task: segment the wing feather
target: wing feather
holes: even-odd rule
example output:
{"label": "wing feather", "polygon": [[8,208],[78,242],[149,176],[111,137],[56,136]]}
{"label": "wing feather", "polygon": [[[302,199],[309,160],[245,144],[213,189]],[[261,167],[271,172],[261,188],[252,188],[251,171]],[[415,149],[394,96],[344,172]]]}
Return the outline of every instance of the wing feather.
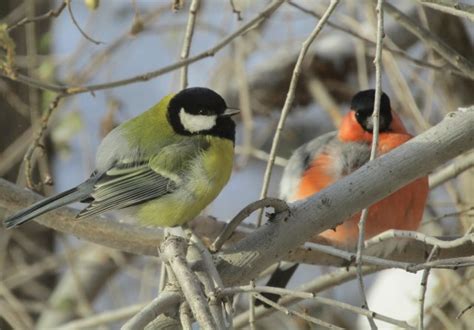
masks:
{"label": "wing feather", "polygon": [[93,191],[90,196],[94,199],[89,206],[80,212],[78,217],[85,217],[105,212],[114,209],[120,209],[135,205],[172,193],[182,182],[183,177],[192,163],[192,159],[199,156],[201,152],[209,147],[209,142],[203,138],[193,137],[164,147],[154,156],[150,160],[136,159],[128,159],[116,160],[112,167],[102,174],[97,174]]}
{"label": "wing feather", "polygon": [[79,213],[78,218],[90,216],[114,209],[119,209],[142,203],[151,199],[155,199],[172,192],[176,189],[177,183],[171,179],[155,171],[148,165],[142,163],[135,167],[129,166],[126,168],[115,167],[106,172],[96,183],[91,196],[95,199],[90,205]]}

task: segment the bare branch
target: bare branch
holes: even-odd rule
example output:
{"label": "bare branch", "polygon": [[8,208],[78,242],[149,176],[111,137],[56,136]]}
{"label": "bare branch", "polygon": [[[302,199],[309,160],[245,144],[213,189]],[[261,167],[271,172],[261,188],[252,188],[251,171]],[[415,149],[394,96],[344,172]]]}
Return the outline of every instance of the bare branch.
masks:
{"label": "bare branch", "polygon": [[[242,283],[245,279],[254,278],[265,268],[284,257],[291,250],[304,243],[312,235],[334,227],[363,208],[381,199],[417,178],[427,175],[429,171],[450,159],[472,148],[474,139],[474,106],[467,110],[449,114],[442,122],[392,151],[370,162],[353,173],[313,196],[301,202],[290,204],[290,215],[285,217],[277,215],[270,225],[262,227],[219,255],[220,261],[217,268],[226,284]],[[431,159],[431,162],[422,162],[421,159]],[[245,259],[246,267],[240,266]]]}
{"label": "bare branch", "polygon": [[287,308],[276,303],[260,294],[256,293],[254,295],[257,299],[286,314],[287,315],[293,315],[299,317],[308,322],[325,328],[332,329],[336,329],[343,330],[343,328],[334,325],[323,321],[319,319],[312,317],[306,314],[301,313],[294,310],[291,310]]}
{"label": "bare branch", "polygon": [[66,6],[66,1],[63,1],[56,9],[50,10],[46,13],[39,16],[34,17],[30,18],[26,17],[22,19],[16,23],[8,27],[9,32],[25,24],[26,24],[54,17],[58,17],[62,12]]}
{"label": "bare branch", "polygon": [[36,186],[35,185],[32,178],[33,166],[32,158],[36,148],[40,147],[40,144],[48,127],[49,120],[53,112],[58,106],[60,100],[64,96],[60,94],[53,99],[48,108],[42,116],[40,123],[32,143],[25,154],[23,159],[25,164],[25,174],[27,186],[31,188]]}
{"label": "bare branch", "polygon": [[236,14],[237,16],[237,20],[240,21],[243,19],[241,15],[241,11],[237,9],[235,5],[234,0],[228,0],[230,1],[231,9],[232,7],[232,12]]}
{"label": "bare branch", "polygon": [[97,45],[101,44],[104,42],[98,41],[97,41],[93,39],[85,33],[76,20],[72,10],[71,0],[65,0],[65,1],[67,5],[68,12],[73,23],[82,35],[85,38],[89,41]]}
{"label": "bare branch", "polygon": [[[344,283],[353,279],[356,277],[356,268],[339,270],[319,277],[296,288],[295,290],[316,293],[321,292],[337,285]],[[240,328],[244,327],[248,320],[248,312],[245,312],[235,317],[233,325],[236,328]],[[256,307],[255,316],[256,319],[266,316],[274,312],[274,310],[262,306]],[[288,306],[298,302],[300,298],[293,296],[284,296],[279,301],[280,305]],[[370,274],[380,270],[380,268],[372,267],[364,267],[363,270],[364,275]]]}
{"label": "bare branch", "polygon": [[444,12],[453,15],[461,17],[466,18],[474,22],[474,6],[472,5],[462,3],[458,1],[440,0],[418,0],[422,5]]}
{"label": "bare branch", "polygon": [[454,162],[435,173],[429,177],[429,181],[430,189],[433,189],[444,183],[449,180],[456,177],[463,172],[473,167],[474,167],[474,152],[462,156],[458,159],[454,160]]}
{"label": "bare branch", "polygon": [[137,304],[128,306],[114,310],[102,313],[89,317],[72,321],[62,325],[56,328],[58,330],[68,330],[87,329],[96,328],[100,326],[119,321],[126,319],[138,312],[145,307],[145,304]]}
{"label": "bare branch", "polygon": [[174,236],[169,236],[163,243],[160,248],[162,257],[168,262],[182,290],[184,296],[189,304],[194,316],[199,324],[204,329],[216,329],[216,324],[211,314],[207,300],[201,288],[200,283],[196,276],[189,268],[185,257],[187,245],[186,240],[180,237]]}
{"label": "bare branch", "polygon": [[226,225],[224,229],[219,235],[210,247],[213,252],[219,251],[223,245],[237,228],[239,224],[255,211],[267,207],[273,207],[276,213],[280,213],[288,210],[288,205],[282,200],[274,198],[265,198],[249,204],[243,209]]}
{"label": "bare branch", "polygon": [[[269,185],[273,167],[280,138],[288,113],[292,107],[296,88],[302,68],[304,58],[309,48],[324,26],[332,13],[338,4],[340,0],[331,0],[330,4],[324,14],[308,37],[303,43],[296,63],[293,72],[287,95],[280,117],[273,139],[268,162],[266,167],[261,191],[260,195],[260,199],[266,198]],[[257,226],[260,226],[262,219],[263,211],[261,211],[258,218]]]}
{"label": "bare branch", "polygon": [[445,59],[446,61],[466,74],[469,75],[470,79],[474,79],[474,65],[471,61],[460,54],[432,33],[413,21],[403,13],[387,2],[384,7],[389,14],[395,19],[407,30],[415,35],[429,46]]}
{"label": "bare branch", "polygon": [[[243,280],[251,278],[275,261],[283,258],[292,250],[287,260],[313,263],[342,264],[340,259],[329,258],[323,254],[295,247],[302,245],[313,234],[333,227],[349,216],[351,212],[355,213],[366,205],[371,204],[388,193],[397,189],[416,177],[425,175],[440,164],[471,148],[473,144],[474,109],[450,114],[444,121],[395,150],[381,157],[312,198],[291,206],[291,211],[286,223],[281,223],[278,215],[271,224],[262,228],[220,255],[225,261],[218,268],[224,283],[232,283],[238,279]],[[123,223],[104,217],[95,217],[79,221],[74,219],[77,211],[69,208],[63,208],[40,217],[35,221],[62,232],[70,233],[80,238],[125,251],[147,255],[157,255],[156,248],[163,240],[163,234],[160,228],[149,228]],[[31,204],[39,199],[39,195],[33,193],[0,179],[0,207],[11,212]],[[214,240],[225,224],[209,218],[200,217],[198,221],[191,223],[193,231],[207,242]],[[429,252],[432,247],[424,247],[423,243],[413,242],[413,247],[404,252],[394,251],[392,257],[421,262],[425,249]],[[457,249],[440,251],[440,258],[453,258],[457,252],[469,253],[472,249],[472,244]],[[233,271],[233,268],[246,259],[250,260],[251,266],[245,268],[248,272]],[[235,233],[231,238],[234,242],[244,236],[241,231]],[[348,187],[357,187],[356,191],[348,192]],[[318,219],[314,218],[313,214],[319,214]],[[262,246],[266,246],[265,251],[260,251]],[[423,159],[434,159],[424,163]],[[290,230],[294,235],[286,235]]]}
{"label": "bare branch", "polygon": [[[370,157],[369,161],[372,161],[376,158],[379,138],[379,129],[380,107],[382,92],[382,49],[384,34],[384,18],[383,13],[384,0],[378,0],[376,8],[377,16],[376,43],[376,52],[374,60],[375,68],[375,98],[372,116],[372,120],[374,125],[373,130],[373,134]],[[366,208],[362,210],[362,211],[358,225],[359,235],[358,235],[356,259],[358,272],[358,279],[360,292],[363,303],[363,307],[369,310],[365,292],[365,287],[362,272],[362,255],[364,247],[365,235],[365,226],[368,215],[368,209]],[[377,329],[375,322],[371,316],[367,316],[371,329]]]}
{"label": "bare branch", "polygon": [[[431,268],[428,268],[423,271],[420,287],[419,309],[418,328],[419,330],[423,330],[424,328],[424,305],[428,279],[430,272]],[[427,262],[431,261],[437,252],[439,247],[435,245],[427,259]]]}
{"label": "bare branch", "polygon": [[19,75],[16,77],[10,77],[0,72],[0,75],[12,80],[27,84],[27,85],[68,95],[72,95],[86,93],[93,91],[97,91],[150,80],[159,76],[208,57],[213,56],[219,51],[239,36],[258,25],[271,16],[274,11],[283,4],[284,0],[274,0],[254,18],[237,30],[220,41],[213,47],[196,55],[156,70],[152,71],[132,77],[107,83],[94,84],[83,86],[73,86],[69,87],[56,85],[45,83],[23,75]]}
{"label": "bare branch", "polygon": [[138,313],[124,324],[121,329],[123,330],[144,329],[147,324],[149,323],[159,315],[167,311],[176,307],[180,302],[182,298],[180,293],[176,291],[164,291],[158,295],[158,297],[154,299],[148,304]]}
{"label": "bare branch", "polygon": [[[183,60],[187,59],[189,55],[194,29],[196,18],[196,14],[198,9],[200,5],[200,0],[192,0],[189,11],[189,14],[183,43],[180,57],[182,61]],[[184,65],[181,69],[181,89],[185,89],[188,85],[188,65]]]}
{"label": "bare branch", "polygon": [[332,299],[315,295],[315,293],[266,286],[241,286],[239,287],[229,287],[219,293],[222,295],[227,295],[242,292],[248,293],[257,292],[261,293],[263,292],[277,294],[281,296],[289,296],[304,299],[311,299],[318,303],[338,308],[347,311],[366,316],[370,316],[374,318],[402,328],[408,328],[415,329],[405,322],[397,320],[387,316],[380,314],[342,302]]}

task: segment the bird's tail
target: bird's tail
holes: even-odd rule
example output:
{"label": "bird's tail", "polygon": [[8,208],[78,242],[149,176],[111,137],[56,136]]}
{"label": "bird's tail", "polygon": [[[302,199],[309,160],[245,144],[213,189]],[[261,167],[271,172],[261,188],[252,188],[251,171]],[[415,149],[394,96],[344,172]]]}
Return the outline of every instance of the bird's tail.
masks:
{"label": "bird's tail", "polygon": [[4,220],[4,224],[6,228],[10,228],[18,226],[34,218],[54,209],[64,206],[73,202],[80,201],[86,198],[90,195],[90,189],[83,185],[78,186],[58,194],[42,200],[19,212]]}
{"label": "bird's tail", "polygon": [[[298,267],[299,264],[289,263],[282,263],[273,273],[270,278],[266,285],[267,286],[279,288],[285,288],[294,273]],[[274,302],[278,301],[281,295],[265,292],[267,293],[261,293],[264,297]],[[262,305],[268,308],[272,306],[260,300],[256,300],[255,305],[258,306]]]}

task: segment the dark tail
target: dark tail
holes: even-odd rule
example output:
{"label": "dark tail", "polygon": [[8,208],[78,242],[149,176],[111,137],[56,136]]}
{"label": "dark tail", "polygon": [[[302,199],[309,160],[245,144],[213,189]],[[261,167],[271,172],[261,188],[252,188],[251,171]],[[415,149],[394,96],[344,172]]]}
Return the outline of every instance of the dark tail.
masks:
{"label": "dark tail", "polygon": [[[266,285],[267,286],[275,287],[280,288],[285,288],[292,276],[296,270],[299,264],[294,264],[287,268],[282,268],[281,266],[274,271]],[[272,293],[262,293],[263,296],[270,300],[274,302],[278,302],[280,295]],[[272,307],[267,304],[259,300],[256,300],[255,303],[256,306],[264,305],[266,307]]]}
{"label": "dark tail", "polygon": [[16,214],[4,220],[4,224],[6,228],[10,228],[18,226],[30,220],[47,212],[77,201],[83,200],[85,198],[89,196],[90,192],[86,185],[79,185],[79,186],[42,200],[32,205],[28,208],[23,210]]}

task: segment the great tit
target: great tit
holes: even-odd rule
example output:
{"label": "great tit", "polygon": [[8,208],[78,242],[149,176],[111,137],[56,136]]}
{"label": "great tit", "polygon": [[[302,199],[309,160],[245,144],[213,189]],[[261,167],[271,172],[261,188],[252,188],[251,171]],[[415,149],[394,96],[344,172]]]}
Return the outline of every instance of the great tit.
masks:
{"label": "great tit", "polygon": [[159,103],[140,115],[123,123],[111,131],[101,142],[96,155],[96,168],[90,178],[76,187],[38,202],[5,220],[5,227],[10,228],[20,225],[42,214],[74,202],[89,203],[76,217],[82,218],[112,210],[124,211],[142,225],[170,227],[181,225],[193,219],[218,195],[230,178],[233,163],[235,135],[235,124],[231,117],[239,110],[229,109],[221,96],[209,88],[196,87],[185,89],[176,94],[164,97]]}
{"label": "great tit", "polygon": [[[280,184],[280,197],[285,200],[291,202],[304,199],[317,193],[341,178],[351,173],[366,163],[370,157],[373,125],[372,116],[375,98],[375,90],[371,89],[359,92],[352,97],[350,110],[343,119],[338,131],[325,134],[316,138],[297,149],[291,157],[284,171]],[[425,204],[429,190],[427,177],[418,179],[371,206],[369,210],[365,228],[365,237],[368,239],[389,229],[408,230],[416,230],[421,222]],[[407,131],[397,114],[391,109],[390,100],[386,94],[382,93],[380,106],[378,156],[386,153],[406,142],[412,137]],[[354,247],[358,239],[358,223],[360,219],[360,212],[332,230],[323,231],[320,235],[329,241],[345,247]],[[285,287],[297,267],[297,264],[284,264],[274,272],[267,284],[268,286]],[[274,301],[278,299],[278,295],[265,293],[266,297]]]}

